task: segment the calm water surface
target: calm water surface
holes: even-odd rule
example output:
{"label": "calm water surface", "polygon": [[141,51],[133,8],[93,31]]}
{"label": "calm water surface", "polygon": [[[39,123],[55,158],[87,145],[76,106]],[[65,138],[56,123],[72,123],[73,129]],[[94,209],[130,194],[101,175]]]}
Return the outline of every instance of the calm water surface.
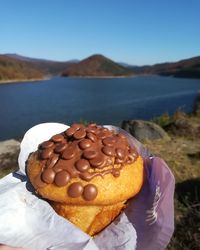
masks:
{"label": "calm water surface", "polygon": [[139,76],[141,77],[129,78],[95,79],[87,79],[63,78],[59,77],[44,81],[0,85],[0,140],[11,138],[21,137],[25,131],[34,125],[43,122],[62,122],[68,124],[82,120],[90,121],[94,121],[101,124],[109,124],[120,125],[122,120],[134,119],[138,118],[147,119],[160,115],[165,111],[171,114],[179,108],[188,112],[192,110],[197,92],[200,88],[200,80],[171,78],[172,77],[146,76]]}

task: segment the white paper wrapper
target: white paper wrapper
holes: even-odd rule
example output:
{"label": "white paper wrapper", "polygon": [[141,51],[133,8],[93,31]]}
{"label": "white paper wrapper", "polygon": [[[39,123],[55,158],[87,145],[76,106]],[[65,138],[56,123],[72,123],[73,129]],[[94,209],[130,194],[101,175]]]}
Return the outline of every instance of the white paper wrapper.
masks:
{"label": "white paper wrapper", "polygon": [[150,156],[149,152],[134,138],[124,131],[116,127],[110,126],[106,126],[112,129],[119,130],[127,136],[130,143],[134,145],[142,156],[145,162],[145,167],[146,177],[144,185],[140,193],[134,198],[130,200],[128,205],[124,212],[119,216],[104,230],[93,239],[65,219],[57,215],[47,202],[35,196],[27,182],[27,178],[25,174],[25,163],[29,154],[37,149],[39,143],[49,139],[52,135],[64,131],[68,126],[56,123],[44,123],[36,126],[27,131],[21,144],[21,150],[19,156],[19,171],[9,175],[0,180],[0,243],[18,247],[23,247],[35,250],[55,249],[92,250],[110,250],[114,249],[125,250],[135,249],[140,250],[160,250],[165,248],[169,241],[174,229],[173,216],[173,207],[174,177],[164,161],[158,158]]}

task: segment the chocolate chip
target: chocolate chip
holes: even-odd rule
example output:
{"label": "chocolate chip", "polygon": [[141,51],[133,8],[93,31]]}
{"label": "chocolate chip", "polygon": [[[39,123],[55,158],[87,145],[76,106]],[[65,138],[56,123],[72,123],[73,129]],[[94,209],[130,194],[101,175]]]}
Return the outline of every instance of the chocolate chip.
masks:
{"label": "chocolate chip", "polygon": [[53,148],[49,148],[42,150],[42,151],[40,155],[41,159],[46,159],[50,158],[53,153]]}
{"label": "chocolate chip", "polygon": [[69,148],[65,149],[62,155],[62,159],[63,158],[67,160],[72,159],[75,155],[75,151],[73,147],[67,147]]}
{"label": "chocolate chip", "polygon": [[94,200],[96,197],[98,193],[98,191],[95,185],[91,184],[87,184],[84,188],[83,193],[83,198],[88,201]]}
{"label": "chocolate chip", "polygon": [[34,180],[36,186],[40,188],[44,187],[48,184],[44,182],[41,177],[41,174],[39,174],[39,176],[38,174]]}
{"label": "chocolate chip", "polygon": [[69,128],[65,131],[65,134],[69,137],[71,137],[76,131],[76,129],[71,127]]}
{"label": "chocolate chip", "polygon": [[92,123],[88,125],[88,128],[93,127],[97,127],[97,124],[96,123]]}
{"label": "chocolate chip", "polygon": [[106,138],[106,133],[102,131],[101,131],[97,134],[98,138],[102,139]]}
{"label": "chocolate chip", "polygon": [[92,141],[88,139],[84,139],[79,142],[79,147],[84,150],[85,149],[89,148],[90,146],[91,148],[92,142]]}
{"label": "chocolate chip", "polygon": [[123,159],[116,158],[115,160],[115,164],[120,164],[124,162]]}
{"label": "chocolate chip", "polygon": [[112,136],[112,131],[111,131],[106,128],[101,128],[101,132],[105,134],[106,137],[108,137]]}
{"label": "chocolate chip", "polygon": [[124,159],[125,157],[125,150],[121,148],[116,148],[116,154],[119,159]]}
{"label": "chocolate chip", "polygon": [[84,128],[84,125],[82,124],[75,123],[70,126],[76,130],[76,131],[82,128]]}
{"label": "chocolate chip", "polygon": [[108,137],[104,139],[102,140],[104,141],[102,141],[104,145],[109,146],[113,146],[115,144],[116,140],[116,138],[114,137]]}
{"label": "chocolate chip", "polygon": [[117,136],[122,139],[125,140],[126,138],[126,136],[120,133],[117,135]]}
{"label": "chocolate chip", "polygon": [[81,128],[80,129],[76,131],[73,135],[74,138],[78,140],[79,139],[81,139],[85,137],[86,135],[85,129]]}
{"label": "chocolate chip", "polygon": [[109,146],[104,146],[102,149],[103,153],[107,155],[108,156],[114,156],[115,154],[115,149],[113,147]]}
{"label": "chocolate chip", "polygon": [[111,159],[110,157],[106,159],[106,166],[108,166],[112,164],[113,162],[112,157]]}
{"label": "chocolate chip", "polygon": [[52,156],[50,156],[52,157],[48,159],[46,165],[47,168],[52,168],[57,162],[59,158],[59,155],[55,154]]}
{"label": "chocolate chip", "polygon": [[75,164],[75,165],[78,171],[79,170],[80,172],[84,172],[87,171],[90,167],[89,161],[85,159],[79,159]]}
{"label": "chocolate chip", "polygon": [[51,141],[46,141],[44,142],[39,146],[43,149],[45,149],[53,147],[54,143]]}
{"label": "chocolate chip", "polygon": [[80,176],[80,178],[86,181],[90,181],[95,175],[86,171],[87,172],[81,172],[79,176]]}
{"label": "chocolate chip", "polygon": [[73,198],[75,198],[81,196],[81,195],[83,191],[83,186],[80,182],[77,182],[73,183],[69,186],[68,191],[68,195]]}
{"label": "chocolate chip", "polygon": [[55,153],[60,153],[64,151],[67,147],[67,144],[65,143],[59,143],[55,148],[55,150],[54,148]]}
{"label": "chocolate chip", "polygon": [[42,180],[46,183],[50,184],[53,183],[55,177],[55,173],[52,169],[48,168],[50,169],[45,169],[43,173],[42,174]]}
{"label": "chocolate chip", "polygon": [[91,159],[95,158],[97,154],[97,152],[93,150],[85,150],[83,153],[83,157],[90,160]]}
{"label": "chocolate chip", "polygon": [[135,161],[136,157],[135,155],[129,154],[128,157],[128,163],[131,163]]}
{"label": "chocolate chip", "polygon": [[96,135],[90,132],[89,133],[88,131],[87,136],[92,142],[96,142],[97,140],[97,139]]}
{"label": "chocolate chip", "polygon": [[108,128],[102,128],[101,131],[106,133],[109,132]]}
{"label": "chocolate chip", "polygon": [[52,141],[56,143],[61,142],[64,140],[64,136],[60,134],[56,134],[58,135],[54,135],[51,139]]}
{"label": "chocolate chip", "polygon": [[114,169],[113,168],[112,173],[114,177],[119,177],[120,175],[120,171],[118,169]]}
{"label": "chocolate chip", "polygon": [[54,172],[57,173],[63,170],[64,166],[62,161],[60,158],[60,161],[59,159],[53,168]]}
{"label": "chocolate chip", "polygon": [[89,161],[93,168],[94,167],[98,167],[99,168],[103,166],[104,160],[103,155],[100,154],[98,155],[94,158]]}
{"label": "chocolate chip", "polygon": [[137,158],[138,154],[136,150],[134,148],[130,148],[129,152],[132,156]]}
{"label": "chocolate chip", "polygon": [[96,134],[97,132],[97,128],[95,127],[89,127],[85,130],[89,133],[91,133]]}
{"label": "chocolate chip", "polygon": [[60,172],[56,174],[55,179],[54,181],[57,186],[62,187],[60,186],[64,186],[69,182],[70,178],[70,175],[67,171],[63,170],[61,171]]}

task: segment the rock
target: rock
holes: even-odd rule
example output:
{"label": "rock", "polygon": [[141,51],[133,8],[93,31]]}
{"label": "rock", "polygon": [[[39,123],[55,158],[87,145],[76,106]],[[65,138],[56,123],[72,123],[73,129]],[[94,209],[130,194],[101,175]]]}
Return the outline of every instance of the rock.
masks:
{"label": "rock", "polygon": [[161,139],[170,140],[170,138],[168,134],[158,125],[154,123],[149,121],[137,120],[132,120],[128,121],[123,121],[122,124],[122,128],[131,134],[137,139],[142,142],[143,142],[146,140],[152,140]]}
{"label": "rock", "polygon": [[18,156],[20,148],[20,142],[16,140],[10,139],[12,140],[1,141],[0,144],[0,170],[11,169],[16,169],[18,165]]}

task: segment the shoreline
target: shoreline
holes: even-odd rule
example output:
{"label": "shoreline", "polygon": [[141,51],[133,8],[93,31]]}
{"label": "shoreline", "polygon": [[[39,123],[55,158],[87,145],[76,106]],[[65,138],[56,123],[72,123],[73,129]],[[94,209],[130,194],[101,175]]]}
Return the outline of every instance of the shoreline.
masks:
{"label": "shoreline", "polygon": [[[68,78],[77,79],[75,78],[84,79],[106,79],[123,78],[134,78],[138,76],[139,75],[132,75],[128,76],[124,75],[125,76],[60,76],[58,77],[64,78]],[[16,83],[27,82],[31,82],[44,81],[49,80],[53,77],[45,77],[43,78],[24,79],[14,79],[4,80],[0,80],[0,85],[3,84]]]}
{"label": "shoreline", "polygon": [[137,75],[123,75],[121,76],[62,76],[60,77],[67,78],[82,78],[91,79],[89,78],[94,79],[99,79],[112,78],[110,79],[115,78],[128,78],[137,77]]}
{"label": "shoreline", "polygon": [[50,80],[52,78],[50,77],[43,77],[45,78],[40,78],[26,79],[14,79],[4,80],[0,80],[0,84],[15,83],[27,82],[42,81]]}
{"label": "shoreline", "polygon": [[[32,82],[44,81],[49,80],[53,77],[69,78],[74,79],[115,79],[130,78],[134,78],[142,76],[147,76],[151,77],[152,76],[167,77],[173,77],[175,76],[167,76],[156,74],[132,74],[134,75],[130,75],[112,76],[64,76],[60,75],[41,78],[25,79],[16,79],[0,80],[0,85],[13,83]],[[189,79],[189,78],[181,77],[180,77],[181,79]],[[191,79],[198,79],[196,78],[190,78]],[[174,77],[177,78],[179,78],[179,77]]]}

